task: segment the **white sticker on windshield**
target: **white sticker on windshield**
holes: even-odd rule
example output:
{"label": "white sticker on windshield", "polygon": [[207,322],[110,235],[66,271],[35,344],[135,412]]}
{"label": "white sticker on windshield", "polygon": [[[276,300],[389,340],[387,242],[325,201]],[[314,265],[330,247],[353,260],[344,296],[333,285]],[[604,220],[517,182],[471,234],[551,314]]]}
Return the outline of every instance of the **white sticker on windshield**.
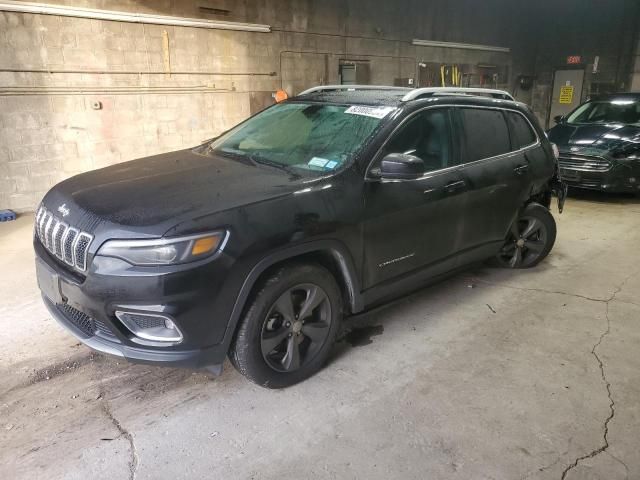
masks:
{"label": "white sticker on windshield", "polygon": [[308,163],[309,166],[314,166],[324,168],[329,161],[329,160],[317,157],[313,157]]}
{"label": "white sticker on windshield", "polygon": [[379,107],[357,106],[350,106],[344,113],[371,117],[381,119],[383,118],[391,112],[395,110],[395,107]]}

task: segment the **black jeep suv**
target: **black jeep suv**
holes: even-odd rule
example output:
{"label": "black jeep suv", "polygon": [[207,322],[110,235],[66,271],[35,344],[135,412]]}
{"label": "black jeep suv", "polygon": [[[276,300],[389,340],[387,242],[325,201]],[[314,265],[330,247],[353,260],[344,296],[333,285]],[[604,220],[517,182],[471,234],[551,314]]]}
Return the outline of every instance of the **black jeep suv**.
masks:
{"label": "black jeep suv", "polygon": [[560,153],[559,163],[563,180],[570,186],[574,187],[614,192],[622,192],[640,194],[640,93],[622,93],[598,97],[583,104],[565,117],[555,117],[557,125],[548,132],[549,139],[558,145]]}
{"label": "black jeep suv", "polygon": [[489,91],[486,98],[473,91],[329,86],[315,88],[267,109],[215,139],[198,147],[120,164],[67,179],[48,192],[37,212],[34,238],[38,279],[45,303],[53,316],[91,348],[134,361],[220,370],[226,355],[242,374],[261,385],[277,389],[301,381],[317,371],[327,359],[343,318],[414,289],[443,275],[488,258],[509,268],[531,267],[541,261],[553,247],[557,229],[549,208],[553,188],[563,197],[552,146],[527,106],[510,100],[505,92]]}

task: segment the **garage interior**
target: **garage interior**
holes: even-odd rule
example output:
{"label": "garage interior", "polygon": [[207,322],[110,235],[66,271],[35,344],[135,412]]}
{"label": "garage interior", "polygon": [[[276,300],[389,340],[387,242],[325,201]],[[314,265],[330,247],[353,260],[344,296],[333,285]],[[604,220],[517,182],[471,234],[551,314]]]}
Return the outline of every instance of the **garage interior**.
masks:
{"label": "garage interior", "polygon": [[42,3],[0,0],[0,209],[17,213],[17,220],[0,223],[2,320],[0,359],[0,477],[8,479],[59,478],[277,478],[640,479],[640,196],[572,190],[561,216],[554,206],[559,238],[550,256],[534,270],[503,270],[480,266],[350,320],[328,366],[310,380],[281,391],[265,390],[247,382],[228,365],[217,379],[201,372],[131,364],[90,351],[61,328],[46,311],[36,284],[32,243],[34,212],[45,193],[55,184],[77,174],[145,156],[199,145],[274,103],[274,94],[281,89],[291,97],[310,87],[325,84],[485,87],[503,89],[530,106],[545,129],[591,96],[640,90],[640,4],[636,0],[484,1],[283,0],[268,2],[249,0],[65,0]]}

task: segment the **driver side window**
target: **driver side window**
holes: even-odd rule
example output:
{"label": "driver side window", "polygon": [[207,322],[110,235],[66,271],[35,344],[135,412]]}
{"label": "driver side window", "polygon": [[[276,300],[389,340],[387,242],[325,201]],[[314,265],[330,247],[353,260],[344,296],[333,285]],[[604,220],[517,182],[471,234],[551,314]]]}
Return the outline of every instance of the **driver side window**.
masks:
{"label": "driver side window", "polygon": [[424,162],[425,172],[429,172],[446,168],[453,165],[453,158],[451,150],[449,112],[447,108],[440,108],[422,111],[416,114],[398,130],[383,148],[381,158],[392,153],[410,154],[419,158]]}

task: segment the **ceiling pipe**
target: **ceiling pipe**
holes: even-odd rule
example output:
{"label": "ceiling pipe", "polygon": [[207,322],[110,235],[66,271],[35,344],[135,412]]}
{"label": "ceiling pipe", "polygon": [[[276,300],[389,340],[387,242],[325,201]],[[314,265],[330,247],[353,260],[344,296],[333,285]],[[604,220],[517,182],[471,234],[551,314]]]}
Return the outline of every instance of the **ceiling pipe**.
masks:
{"label": "ceiling pipe", "polygon": [[417,39],[413,39],[412,44],[416,46],[436,47],[475,50],[490,51],[508,53],[512,50],[507,47],[492,46],[486,45],[448,42],[425,40]]}
{"label": "ceiling pipe", "polygon": [[231,30],[270,33],[271,29],[270,25],[188,18],[117,11],[65,6],[8,0],[2,0],[0,4],[0,11],[50,15],[122,22],[177,26],[199,28]]}

